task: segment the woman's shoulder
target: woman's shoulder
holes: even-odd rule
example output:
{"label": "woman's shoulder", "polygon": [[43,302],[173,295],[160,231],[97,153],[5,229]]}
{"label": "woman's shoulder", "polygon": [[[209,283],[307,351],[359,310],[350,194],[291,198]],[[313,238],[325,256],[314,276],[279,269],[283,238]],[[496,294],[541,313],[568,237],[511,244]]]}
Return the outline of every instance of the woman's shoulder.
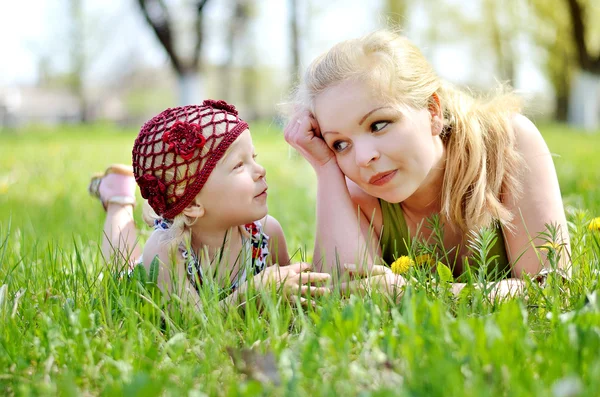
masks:
{"label": "woman's shoulder", "polygon": [[548,152],[547,146],[539,130],[533,122],[527,117],[519,113],[517,113],[511,116],[511,123],[515,136],[517,150],[525,155],[536,154],[542,154]]}

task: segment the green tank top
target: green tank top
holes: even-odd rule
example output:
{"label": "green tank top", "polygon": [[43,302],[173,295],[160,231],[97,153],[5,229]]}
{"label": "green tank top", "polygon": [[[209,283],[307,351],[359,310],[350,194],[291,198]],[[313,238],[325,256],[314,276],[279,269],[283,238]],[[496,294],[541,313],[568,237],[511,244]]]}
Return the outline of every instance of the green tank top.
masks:
{"label": "green tank top", "polygon": [[[410,245],[410,235],[400,203],[389,203],[383,200],[379,199],[382,212],[382,227],[380,244],[382,259],[389,265],[397,258],[404,255],[408,255],[408,248]],[[496,228],[496,232],[497,238],[496,242],[488,254],[488,258],[496,256],[495,260],[490,263],[486,272],[491,279],[499,279],[510,273],[510,265],[506,251],[504,237],[499,223]],[[480,265],[474,261],[470,260],[469,265],[473,271]],[[452,264],[446,264],[453,268]]]}

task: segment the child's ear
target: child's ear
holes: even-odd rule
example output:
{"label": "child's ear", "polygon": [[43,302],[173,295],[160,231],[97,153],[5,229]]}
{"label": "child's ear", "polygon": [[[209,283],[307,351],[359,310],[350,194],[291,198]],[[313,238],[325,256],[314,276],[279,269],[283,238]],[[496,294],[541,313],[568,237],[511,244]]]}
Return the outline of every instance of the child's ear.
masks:
{"label": "child's ear", "polygon": [[202,217],[205,213],[205,210],[203,206],[197,198],[185,208],[182,213],[187,216],[191,218],[198,218]]}

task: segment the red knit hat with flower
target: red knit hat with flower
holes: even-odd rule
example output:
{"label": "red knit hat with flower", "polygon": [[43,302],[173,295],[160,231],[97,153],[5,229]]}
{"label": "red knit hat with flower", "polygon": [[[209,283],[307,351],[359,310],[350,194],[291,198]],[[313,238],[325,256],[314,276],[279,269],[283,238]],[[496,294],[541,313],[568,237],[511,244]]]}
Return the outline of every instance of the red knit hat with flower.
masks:
{"label": "red knit hat with flower", "polygon": [[248,126],[246,122],[238,117],[238,113],[234,106],[223,101],[206,100],[201,104],[167,109],[144,124],[135,141],[132,152],[133,168],[135,179],[140,188],[142,197],[146,199],[156,213],[166,219],[171,219],[183,211],[193,200],[201,190],[219,160],[229,147]]}

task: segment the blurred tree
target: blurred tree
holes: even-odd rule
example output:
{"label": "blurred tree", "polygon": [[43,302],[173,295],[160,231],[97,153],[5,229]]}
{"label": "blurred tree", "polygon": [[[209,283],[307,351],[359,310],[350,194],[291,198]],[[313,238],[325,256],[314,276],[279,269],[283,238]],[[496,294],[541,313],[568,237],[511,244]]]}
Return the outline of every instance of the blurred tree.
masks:
{"label": "blurred tree", "polygon": [[[161,0],[138,0],[139,6],[146,20],[151,27],[168,56],[172,66],[177,75],[179,86],[179,101],[181,105],[199,102],[204,96],[203,91],[204,87],[201,81],[200,58],[203,41],[203,10],[208,0],[187,0],[178,2]],[[174,4],[173,9],[168,8],[166,3]],[[177,14],[177,18],[173,18],[171,14]]]}
{"label": "blurred tree", "polygon": [[[571,97],[569,111],[569,119],[571,123],[590,130],[596,130],[600,125],[600,45],[598,31],[598,24],[587,24],[591,21],[597,21],[600,8],[593,0],[565,0],[569,13],[571,25],[571,37],[575,50],[577,63],[580,70],[575,75],[574,86],[571,91]],[[592,44],[596,47],[595,51],[592,50]]]}
{"label": "blurred tree", "polygon": [[[478,0],[464,4],[459,0],[423,0],[418,5],[432,22],[428,24],[420,38],[422,47],[441,46],[445,44],[467,44],[478,64],[493,67],[495,77],[504,82],[516,85],[516,64],[518,59],[515,43],[521,33],[520,24],[520,6],[521,0],[508,0],[501,2],[497,0]],[[474,85],[489,84],[489,79],[484,74],[473,76],[473,80],[467,83]]]}
{"label": "blurred tree", "polygon": [[84,18],[81,0],[69,0],[69,14],[71,23],[70,42],[70,56],[71,70],[68,76],[68,86],[79,102],[79,121],[85,123],[89,121],[88,112],[88,106],[85,85],[84,83],[85,79],[86,62],[85,43]]}
{"label": "blurred tree", "polygon": [[500,3],[496,0],[484,0],[483,7],[484,16],[483,20],[488,31],[489,39],[492,48],[495,55],[496,71],[498,76],[501,81],[505,81],[512,85],[516,84],[515,73],[516,69],[515,64],[514,38],[518,35],[518,13],[515,11],[518,6],[518,0],[508,0]]}
{"label": "blurred tree", "polygon": [[570,37],[570,23],[565,3],[550,3],[545,0],[529,0],[529,4],[536,22],[529,25],[528,30],[535,43],[543,54],[542,69],[553,88],[555,96],[555,112],[554,116],[556,120],[566,122],[568,114],[573,77],[577,62],[575,50]]}
{"label": "blurred tree", "polygon": [[233,84],[236,80],[234,73],[239,70],[241,74],[241,99],[246,108],[244,117],[250,120],[256,118],[257,114],[258,78],[256,52],[255,44],[257,38],[252,30],[252,23],[257,14],[257,6],[255,0],[232,0],[232,15],[230,19],[226,37],[227,55],[224,70],[223,83],[221,87],[221,95],[225,100],[234,101],[235,95]]}
{"label": "blurred tree", "polygon": [[299,19],[298,4],[297,0],[288,0],[289,12],[289,24],[291,41],[290,46],[292,61],[290,74],[292,87],[294,86],[299,78],[300,64],[300,50]]}
{"label": "blurred tree", "polygon": [[[592,7],[591,2],[584,0],[565,0],[568,7],[571,24],[571,36],[575,46],[579,67],[585,71],[600,76],[600,48],[597,49],[596,54],[592,54],[591,45],[590,32],[587,32],[587,21],[594,20],[588,12]],[[598,47],[597,38],[595,45]]]}
{"label": "blurred tree", "polygon": [[407,0],[386,0],[384,5],[386,14],[388,21],[388,25],[393,28],[403,28],[407,19],[406,13],[407,13]]}

